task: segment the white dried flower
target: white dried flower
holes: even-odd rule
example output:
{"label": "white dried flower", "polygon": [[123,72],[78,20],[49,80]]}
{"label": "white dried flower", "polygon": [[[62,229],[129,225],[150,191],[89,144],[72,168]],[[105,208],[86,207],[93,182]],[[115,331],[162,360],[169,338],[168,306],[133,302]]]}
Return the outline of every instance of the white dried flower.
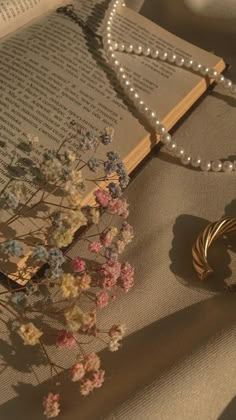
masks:
{"label": "white dried flower", "polygon": [[27,136],[26,134],[28,144],[33,147],[34,146],[38,145],[40,141],[39,142],[39,137],[37,136],[32,135],[31,133],[27,133]]}

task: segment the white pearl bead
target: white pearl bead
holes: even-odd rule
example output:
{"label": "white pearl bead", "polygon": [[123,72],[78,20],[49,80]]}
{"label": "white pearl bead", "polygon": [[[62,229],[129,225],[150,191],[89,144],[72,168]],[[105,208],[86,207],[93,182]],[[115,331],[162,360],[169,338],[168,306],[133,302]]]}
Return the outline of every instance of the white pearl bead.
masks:
{"label": "white pearl bead", "polygon": [[214,69],[212,68],[210,69],[208,74],[209,78],[216,79],[217,75],[218,77],[218,72]]}
{"label": "white pearl bead", "polygon": [[155,49],[154,48],[151,52],[152,59],[153,58],[157,58],[159,55],[159,50]]}
{"label": "white pearl bead", "polygon": [[220,160],[216,160],[212,162],[212,170],[215,172],[220,172],[222,169],[222,162]]}
{"label": "white pearl bead", "polygon": [[200,69],[200,73],[202,76],[206,76],[209,72],[209,67],[205,66],[202,66],[201,71]]}
{"label": "white pearl bead", "polygon": [[118,43],[116,41],[113,46],[114,50],[118,50]]}
{"label": "white pearl bead", "polygon": [[224,82],[225,78],[223,75],[219,74],[216,78],[216,82],[219,84],[222,84]]}
{"label": "white pearl bead", "polygon": [[175,155],[176,157],[181,159],[182,158],[184,157],[185,153],[185,151],[183,147],[180,146],[179,145],[175,151]]}
{"label": "white pearl bead", "polygon": [[184,64],[186,68],[190,68],[189,69],[191,68],[193,64],[193,60],[191,59],[186,59]]}
{"label": "white pearl bead", "polygon": [[192,166],[196,168],[200,167],[200,166],[202,162],[202,160],[200,156],[195,156],[197,157],[192,158],[191,163]]}
{"label": "white pearl bead", "polygon": [[131,84],[129,80],[126,80],[125,82],[125,86],[127,89],[130,85]]}
{"label": "white pearl bead", "polygon": [[202,67],[200,63],[196,61],[195,60],[192,64],[192,67],[193,71],[197,72],[201,70],[201,66]]}
{"label": "white pearl bead", "polygon": [[176,65],[180,67],[184,65],[184,60],[185,62],[184,58],[180,57],[177,56],[176,60],[175,61]]}
{"label": "white pearl bead", "polygon": [[184,155],[182,159],[181,160],[182,164],[185,165],[189,165],[191,162],[191,156],[187,155]]}
{"label": "white pearl bead", "polygon": [[155,127],[157,134],[163,135],[164,133],[165,135],[166,129],[162,124],[159,123],[155,125]]}
{"label": "white pearl bead", "polygon": [[134,48],[135,47],[131,44],[129,44],[125,46],[125,50],[128,54],[129,53],[133,52]]}
{"label": "white pearl bead", "polygon": [[153,120],[154,119],[156,118],[156,113],[153,111],[151,111],[150,116]]}
{"label": "white pearl bead", "polygon": [[137,53],[138,55],[142,54],[143,49],[141,45],[138,45],[134,47],[134,51],[136,55]]}
{"label": "white pearl bead", "polygon": [[135,93],[135,89],[132,87],[130,87],[128,91],[129,96],[132,98],[133,97]]}
{"label": "white pearl bead", "polygon": [[175,54],[171,52],[169,52],[168,55],[167,59],[170,63],[174,63],[177,57],[176,54]]}
{"label": "white pearl bead", "polygon": [[211,170],[211,162],[208,160],[203,160],[200,166],[202,171],[205,171],[206,172]]}
{"label": "white pearl bead", "polygon": [[227,79],[225,79],[223,83],[224,88],[228,90],[229,89],[231,88],[232,84],[231,80]]}
{"label": "white pearl bead", "polygon": [[144,101],[143,100],[139,100],[137,104],[137,106],[140,111],[143,110],[143,109],[145,105]]}
{"label": "white pearl bead", "polygon": [[225,161],[224,163],[223,161],[223,165],[222,167],[224,172],[232,172],[233,168],[233,163],[229,161]]}
{"label": "white pearl bead", "polygon": [[160,60],[165,61],[167,59],[168,55],[168,53],[164,51],[161,51],[159,54],[159,56]]}
{"label": "white pearl bead", "polygon": [[169,151],[171,152],[175,152],[175,151],[177,148],[177,144],[173,141],[172,141],[166,146]]}
{"label": "white pearl bead", "polygon": [[125,50],[125,45],[123,43],[119,43],[118,45],[118,49],[121,53],[122,52]]}
{"label": "white pearl bead", "polygon": [[143,50],[143,54],[146,56],[150,56],[151,52],[151,49],[150,48],[146,48]]}
{"label": "white pearl bead", "polygon": [[165,134],[161,136],[161,140],[163,144],[168,145],[171,141],[172,138],[170,134],[169,133],[165,133]]}

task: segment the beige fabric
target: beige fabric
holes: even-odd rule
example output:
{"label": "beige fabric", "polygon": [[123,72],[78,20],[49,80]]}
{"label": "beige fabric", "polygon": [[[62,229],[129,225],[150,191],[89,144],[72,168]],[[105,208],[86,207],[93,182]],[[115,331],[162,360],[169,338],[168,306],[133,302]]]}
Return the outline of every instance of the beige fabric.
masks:
{"label": "beige fabric", "polygon": [[[192,273],[190,248],[194,239],[209,220],[216,220],[224,214],[236,214],[236,188],[235,174],[206,174],[179,166],[174,159],[161,152],[152,155],[140,169],[127,191],[131,207],[130,221],[136,230],[136,238],[129,248],[127,257],[136,269],[136,282],[133,290],[115,302],[113,309],[104,310],[104,320],[125,321],[128,327],[128,335],[120,352],[116,353],[100,352],[107,377],[103,388],[87,399],[79,398],[77,387],[64,378],[63,412],[60,418],[67,420],[173,420],[234,420],[236,416],[236,349],[236,296],[226,295],[220,292],[222,285],[221,279],[202,288]],[[235,110],[236,100],[217,89],[199,102],[175,131],[174,139],[193,152],[200,150],[202,154],[217,158],[236,155],[235,145],[236,125]],[[1,397],[0,418],[4,420],[42,419],[40,403],[42,395],[48,391],[49,382],[38,385],[28,366],[28,362],[33,359],[33,350],[25,348],[20,355],[17,345],[19,341],[15,336],[11,337],[17,352],[16,356],[3,336],[0,345],[3,360],[12,366],[1,374]],[[231,75],[236,80],[236,64],[233,39],[229,39],[227,34],[202,29],[188,21],[187,26],[178,26],[178,15],[175,22],[168,20],[165,7],[170,1],[152,0],[145,5],[142,12],[150,15],[156,9],[157,21],[191,41],[197,41],[201,46],[215,51],[233,65]],[[232,235],[230,242],[220,241],[212,251],[211,258],[222,278],[229,278],[236,267],[235,240]],[[41,360],[37,360],[37,374],[42,382],[47,379],[48,372]]]}

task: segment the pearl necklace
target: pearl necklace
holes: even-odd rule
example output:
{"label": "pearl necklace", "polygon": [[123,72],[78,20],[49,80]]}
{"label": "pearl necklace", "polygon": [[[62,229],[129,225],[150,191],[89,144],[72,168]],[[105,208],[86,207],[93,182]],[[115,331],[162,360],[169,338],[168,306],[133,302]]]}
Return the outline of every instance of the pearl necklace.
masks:
{"label": "pearl necklace", "polygon": [[201,76],[211,78],[218,84],[222,85],[226,90],[236,94],[236,85],[215,70],[210,68],[190,59],[187,60],[183,57],[163,50],[153,49],[139,45],[135,46],[130,44],[120,43],[115,42],[112,38],[112,24],[117,12],[118,6],[125,6],[124,0],[112,0],[106,15],[105,20],[103,39],[104,50],[109,64],[113,68],[120,83],[127,95],[133,102],[137,110],[142,113],[160,138],[161,142],[166,146],[167,150],[179,158],[183,165],[190,165],[195,168],[199,168],[203,171],[228,172],[236,171],[236,162],[216,160],[212,161],[208,160],[204,160],[199,156],[193,157],[185,153],[183,146],[177,146],[176,142],[172,140],[171,136],[167,131],[165,126],[157,119],[156,112],[147,106],[141,96],[131,83],[124,69],[118,60],[116,55],[116,51],[148,56],[162,61],[166,61],[179,67],[183,67],[200,74]]}

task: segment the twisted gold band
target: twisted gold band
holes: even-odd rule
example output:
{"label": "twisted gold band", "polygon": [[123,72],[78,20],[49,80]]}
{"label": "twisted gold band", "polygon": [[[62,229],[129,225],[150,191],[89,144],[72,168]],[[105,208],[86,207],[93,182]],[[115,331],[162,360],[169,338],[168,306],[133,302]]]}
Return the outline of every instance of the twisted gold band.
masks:
{"label": "twisted gold band", "polygon": [[209,275],[213,273],[213,270],[209,264],[207,259],[208,255],[208,249],[213,241],[224,234],[236,231],[236,217],[226,217],[214,223],[210,223],[206,228],[199,236],[194,244],[192,248],[192,255],[193,265],[196,272],[200,280],[205,280]]}

